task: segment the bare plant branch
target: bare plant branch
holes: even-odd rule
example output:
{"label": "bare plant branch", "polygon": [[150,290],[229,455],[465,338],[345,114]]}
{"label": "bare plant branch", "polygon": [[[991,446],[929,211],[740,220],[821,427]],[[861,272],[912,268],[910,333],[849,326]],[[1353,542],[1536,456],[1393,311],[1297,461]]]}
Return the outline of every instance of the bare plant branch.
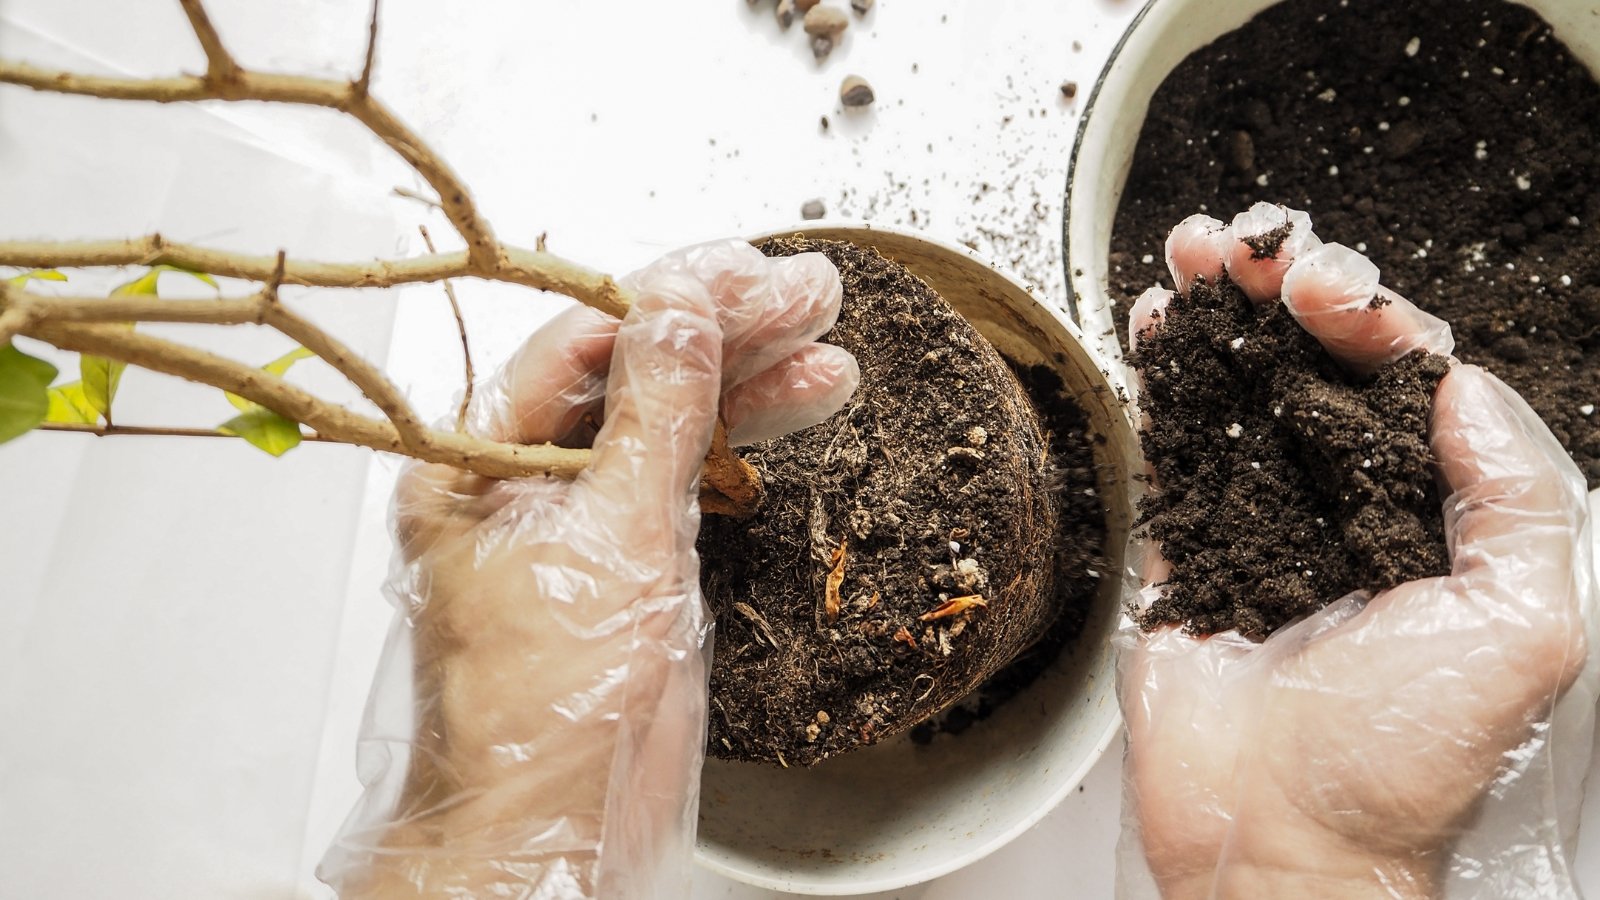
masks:
{"label": "bare plant branch", "polygon": [[[128,436],[191,437],[241,440],[235,435],[208,429],[171,427],[115,425],[108,426],[73,423],[44,423],[35,428],[40,431],[46,431],[87,434],[99,437]],[[301,430],[301,440],[306,442],[343,443],[334,439],[312,432]]]}
{"label": "bare plant branch", "polygon": [[[457,432],[466,432],[466,420],[475,388],[475,374],[470,345],[462,312],[452,284],[446,278],[442,283],[456,323],[463,351],[465,389],[457,414],[456,428]],[[432,239],[425,225],[418,225],[419,231],[431,254],[436,252]]]}
{"label": "bare plant branch", "polygon": [[[341,111],[358,120],[410,165],[436,191],[445,214],[468,245],[468,255],[479,269],[490,272],[497,267],[499,246],[490,225],[482,217],[462,179],[423,140],[379,101],[357,88],[357,83],[307,77],[256,72],[235,66],[226,76],[179,76],[145,79],[82,75],[13,62],[0,62],[0,81],[43,91],[115,99],[168,103],[213,100],[270,102],[315,106]],[[183,0],[186,10],[193,6],[200,17],[205,15],[199,0]],[[203,43],[216,38],[213,30]],[[217,49],[228,59],[218,40]]]}
{"label": "bare plant branch", "polygon": [[8,285],[0,280],[0,346],[9,344],[12,337],[32,322],[36,314],[31,310],[24,308],[14,308],[7,305],[7,299],[10,295],[11,291]]}
{"label": "bare plant branch", "polygon": [[[20,333],[69,351],[97,355],[223,389],[246,398],[312,430],[303,439],[353,444],[444,464],[495,479],[547,474],[571,477],[588,465],[590,452],[550,446],[525,446],[488,441],[465,434],[465,418],[475,377],[464,322],[450,279],[475,277],[564,294],[620,319],[634,299],[608,276],[546,252],[544,234],[532,250],[499,243],[458,174],[370,92],[378,33],[379,2],[373,2],[363,67],[355,81],[344,81],[258,72],[240,66],[229,53],[200,0],[179,0],[208,61],[206,74],[141,79],[84,75],[0,60],[0,81],[44,92],[162,103],[239,100],[330,108],[355,118],[417,172],[438,199],[397,188],[395,193],[436,205],[467,244],[466,251],[439,254],[424,228],[428,257],[355,263],[288,261],[284,255],[255,256],[167,241],[158,234],[139,239],[85,242],[0,242],[0,267],[63,268],[163,265],[261,283],[261,290],[249,298],[173,301],[150,297],[77,298],[44,296],[0,286],[0,342]],[[461,335],[468,388],[453,433],[427,430],[393,382],[334,337],[279,303],[278,290],[284,284],[340,288],[377,288],[442,281]],[[272,374],[206,351],[126,329],[121,323],[140,321],[272,326],[340,370],[389,420],[375,420],[324,401]],[[720,425],[701,493],[707,508],[746,513],[760,491],[759,479],[729,451]],[[46,425],[42,428],[102,435],[149,434],[217,437],[213,430],[116,426],[107,419],[105,426]]]}
{"label": "bare plant branch", "polygon": [[364,98],[369,95],[374,66],[378,32],[378,24],[380,0],[373,0],[370,17],[366,49],[363,67],[360,75],[354,83],[353,88],[357,96]]}
{"label": "bare plant branch", "polygon": [[[612,278],[549,253],[502,245],[494,268],[482,269],[462,250],[400,260],[379,260],[363,263],[338,263],[296,260],[288,262],[283,278],[284,284],[336,288],[377,288],[455,278],[475,277],[559,293],[620,319],[631,305],[634,297],[619,287]],[[0,242],[0,266],[24,268],[80,268],[164,264],[223,277],[265,282],[271,278],[277,258],[236,253],[170,241],[157,234],[138,239],[78,242]]]}
{"label": "bare plant branch", "polygon": [[207,58],[208,64],[207,78],[216,81],[225,81],[234,77],[239,72],[239,67],[226,49],[200,0],[178,0],[189,20],[192,28]]}
{"label": "bare plant branch", "polygon": [[269,373],[198,349],[108,324],[37,322],[20,332],[66,350],[108,357],[150,370],[217,387],[250,400],[308,427],[328,439],[443,464],[493,478],[512,478],[539,475],[573,476],[587,465],[590,452],[546,445],[530,446],[500,443],[448,432],[431,432],[421,448],[409,449],[393,424],[365,417],[325,401]]}

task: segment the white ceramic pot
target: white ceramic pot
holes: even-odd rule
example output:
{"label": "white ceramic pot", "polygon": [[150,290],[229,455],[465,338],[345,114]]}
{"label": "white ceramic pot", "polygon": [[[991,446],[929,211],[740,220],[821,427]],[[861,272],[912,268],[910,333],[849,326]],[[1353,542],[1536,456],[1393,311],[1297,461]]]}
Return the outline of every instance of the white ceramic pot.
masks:
{"label": "white ceramic pot", "polygon": [[[1148,0],[1112,54],[1087,103],[1069,169],[1066,214],[1065,249],[1069,306],[1096,351],[1106,360],[1116,361],[1111,373],[1115,383],[1126,387],[1132,383],[1122,364],[1118,334],[1127,324],[1116,320],[1108,290],[1107,262],[1112,227],[1151,99],[1166,77],[1190,54],[1236,28],[1280,0]],[[1600,72],[1600,19],[1591,0],[1517,0],[1546,18],[1558,36],[1591,71]]]}
{"label": "white ceramic pot", "polygon": [[[702,866],[740,881],[770,889],[820,895],[843,895],[903,888],[958,869],[993,852],[1037,822],[1073,790],[1101,756],[1120,728],[1110,639],[1120,611],[1120,582],[1107,576],[1080,640],[1041,679],[990,717],[959,736],[945,736],[922,748],[903,736],[803,769],[709,760],[704,768],[697,857]],[[1129,474],[1141,470],[1134,428],[1095,355],[1070,319],[1030,292],[1021,281],[963,247],[906,231],[854,223],[813,223],[751,239],[798,233],[874,247],[926,281],[1005,355],[1020,363],[1050,365],[1072,392],[1104,443],[1096,448],[1101,494],[1110,501],[1107,573],[1118,573],[1131,519]]]}

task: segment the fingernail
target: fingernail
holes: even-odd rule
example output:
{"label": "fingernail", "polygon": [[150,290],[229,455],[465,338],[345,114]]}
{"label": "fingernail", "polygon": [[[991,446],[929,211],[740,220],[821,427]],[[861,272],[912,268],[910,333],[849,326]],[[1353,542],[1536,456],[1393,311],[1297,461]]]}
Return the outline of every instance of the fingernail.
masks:
{"label": "fingernail", "polygon": [[1233,241],[1230,228],[1216,218],[1203,214],[1196,214],[1185,219],[1169,233],[1165,247],[1167,266],[1180,293],[1186,293],[1195,278],[1202,277],[1215,282],[1224,272],[1226,256]]}
{"label": "fingernail", "polygon": [[1135,302],[1129,312],[1128,333],[1130,352],[1136,348],[1140,336],[1158,327],[1164,318],[1164,313],[1174,296],[1172,292],[1158,286],[1147,289]]}
{"label": "fingernail", "polygon": [[1329,243],[1312,249],[1296,260],[1284,277],[1283,292],[1285,301],[1295,315],[1332,312],[1370,303],[1379,291],[1380,269],[1365,256],[1341,244]]}

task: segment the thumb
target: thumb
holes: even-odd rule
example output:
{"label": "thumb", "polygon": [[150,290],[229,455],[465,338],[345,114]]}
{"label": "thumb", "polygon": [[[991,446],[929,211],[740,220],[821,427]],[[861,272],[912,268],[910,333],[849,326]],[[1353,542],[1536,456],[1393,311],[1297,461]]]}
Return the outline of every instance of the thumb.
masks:
{"label": "thumb", "polygon": [[643,536],[674,534],[697,484],[715,424],[722,371],[723,337],[714,300],[706,282],[681,266],[659,265],[648,270],[636,281],[637,299],[618,329],[607,386],[605,421],[595,439],[591,466],[579,479],[590,500],[599,500],[606,509],[621,511],[620,520]]}

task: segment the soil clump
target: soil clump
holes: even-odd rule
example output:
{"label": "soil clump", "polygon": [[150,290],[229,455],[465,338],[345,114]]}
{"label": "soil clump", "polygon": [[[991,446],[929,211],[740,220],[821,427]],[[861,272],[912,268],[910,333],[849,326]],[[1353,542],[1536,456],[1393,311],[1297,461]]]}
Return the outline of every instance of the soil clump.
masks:
{"label": "soil clump", "polygon": [[1140,438],[1157,486],[1141,501],[1139,524],[1173,565],[1161,597],[1140,617],[1143,628],[1179,623],[1198,636],[1233,629],[1259,641],[1284,625],[1354,591],[1377,592],[1411,580],[1449,573],[1441,507],[1426,437],[1434,390],[1448,369],[1445,358],[1417,352],[1362,379],[1345,372],[1279,303],[1258,308],[1233,284],[1201,281],[1168,305],[1159,328],[1141,334],[1131,361],[1143,378],[1142,410],[1150,419]]}

